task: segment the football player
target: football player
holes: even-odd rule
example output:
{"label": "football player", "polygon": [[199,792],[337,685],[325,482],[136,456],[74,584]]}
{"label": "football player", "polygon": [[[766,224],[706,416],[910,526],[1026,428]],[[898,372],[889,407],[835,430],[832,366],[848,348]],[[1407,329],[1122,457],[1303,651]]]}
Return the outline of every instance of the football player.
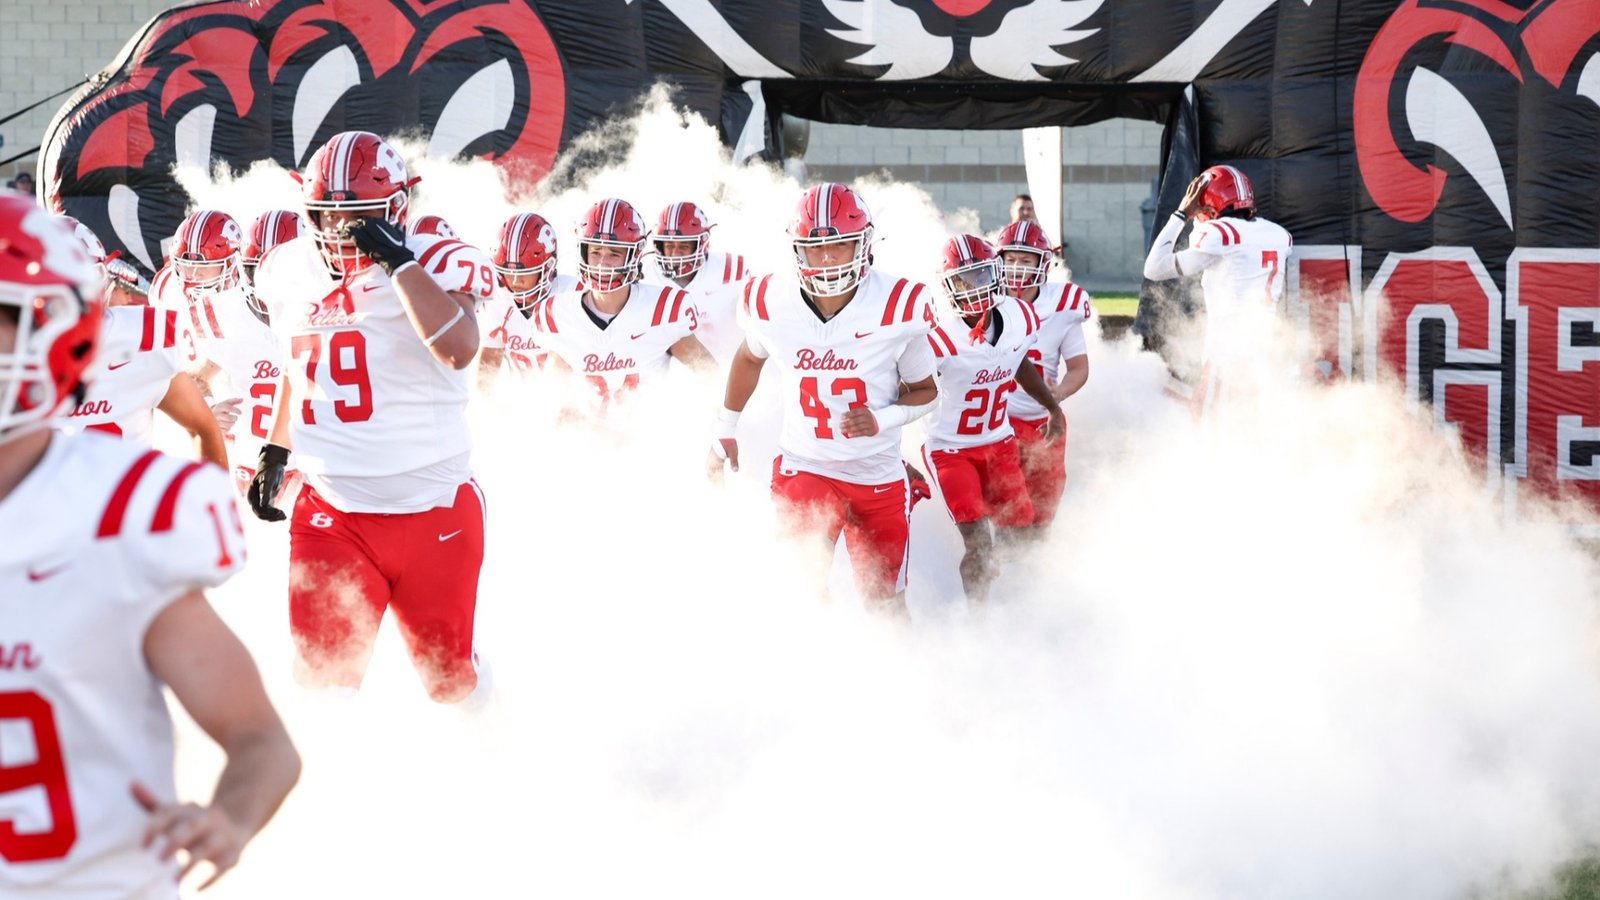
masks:
{"label": "football player", "polygon": [[[1046,281],[1054,248],[1037,223],[1027,219],[1008,225],[997,238],[996,245],[1001,257],[1001,271],[1006,291],[1030,306],[1041,322],[1030,358],[1059,404],[1080,391],[1089,377],[1089,358],[1082,326],[1092,314],[1090,294],[1070,281]],[[1033,523],[1025,527],[1031,537],[1040,537],[1054,521],[1065,486],[1065,427],[1058,441],[1045,441],[1049,410],[1026,393],[1013,396],[1009,410],[1034,513]]]}
{"label": "football player", "polygon": [[[1292,238],[1283,227],[1257,214],[1251,182],[1245,174],[1231,165],[1210,166],[1191,182],[1177,210],[1156,237],[1145,263],[1144,276],[1156,281],[1200,274],[1206,317],[1199,384],[1194,387],[1189,401],[1196,416],[1205,416],[1233,389],[1249,381],[1245,370],[1260,356],[1264,331],[1276,306],[1282,302]],[[1176,240],[1192,218],[1193,224],[1186,250],[1174,251]]]}
{"label": "football player", "polygon": [[704,211],[692,202],[677,202],[662,209],[652,236],[655,265],[664,278],[687,291],[696,306],[698,322],[697,337],[720,365],[726,365],[744,338],[737,325],[735,312],[741,286],[748,274],[743,255],[710,251],[710,230],[712,226]]}
{"label": "football player", "polygon": [[[237,402],[223,402],[215,412],[186,370],[200,360],[193,336],[177,311],[145,305],[145,296],[117,287],[104,292],[110,304],[102,314],[99,358],[89,377],[89,387],[81,402],[56,424],[69,432],[87,429],[108,433],[149,448],[153,440],[155,410],[159,409],[190,434],[196,443],[200,457],[228,469],[227,446],[218,416],[237,416]],[[110,260],[99,238],[75,219],[63,217],[101,272]]]}
{"label": "football player", "polygon": [[480,316],[481,344],[479,363],[479,386],[488,389],[502,365],[508,362],[514,371],[525,374],[543,367],[548,353],[537,343],[535,310],[557,290],[570,291],[578,284],[572,276],[556,274],[557,240],[554,229],[543,216],[533,213],[517,213],[502,223],[492,257],[498,288]]}
{"label": "football player", "polygon": [[604,417],[612,406],[638,387],[642,379],[664,376],[673,358],[700,374],[715,371],[715,361],[695,337],[699,314],[693,301],[682,288],[642,282],[642,264],[647,242],[645,223],[631,204],[621,199],[608,199],[592,204],[577,228],[580,283],[540,303],[534,319],[541,345],[549,350],[551,368],[575,376],[587,400],[579,407],[593,417]]}
{"label": "football player", "polygon": [[267,312],[254,295],[254,272],[262,257],[275,246],[304,234],[307,229],[305,219],[297,212],[279,209],[263,213],[255,218],[247,232],[245,242],[241,251],[241,272],[251,310],[265,322]]}
{"label": "football player", "polygon": [[[206,887],[235,865],[246,843],[266,824],[299,777],[299,758],[244,647],[209,605],[203,591],[228,579],[245,564],[243,535],[224,472],[203,463],[188,462],[96,433],[69,436],[49,429],[51,416],[73,405],[93,356],[100,322],[98,274],[69,227],[19,195],[0,191],[0,534],[0,722],[0,895],[8,897],[83,897],[178,898],[178,879],[203,861],[214,867]],[[165,690],[222,749],[226,760],[210,800],[180,804],[174,782],[174,737]]]}
{"label": "football player", "polygon": [[1042,324],[1032,305],[1001,293],[999,260],[990,244],[971,234],[951,238],[942,250],[941,285],[949,303],[928,340],[934,355],[940,399],[922,455],[966,547],[959,571],[969,601],[986,602],[994,575],[993,544],[1012,543],[1017,531],[1033,524],[1033,509],[1008,408],[1008,399],[1018,387],[1048,414],[1040,439],[1048,447],[1064,434],[1065,420],[1061,408],[1030,358]]}
{"label": "football player", "polygon": [[313,155],[300,181],[312,231],[269,250],[256,271],[256,288],[280,340],[290,351],[268,442],[263,446],[248,497],[256,516],[272,522],[286,518],[272,503],[284,479],[291,447],[304,479],[290,522],[290,626],[298,653],[297,675],[309,684],[355,688],[362,682],[382,614],[392,612],[430,698],[447,703],[465,700],[481,685],[472,639],[485,527],[483,497],[470,472],[471,438],[466,419],[471,364],[479,346],[474,307],[494,289],[491,265],[481,252],[458,240],[404,233],[412,179],[400,154],[373,133],[354,131],[337,134]]}
{"label": "football player", "polygon": [[796,532],[813,534],[830,556],[842,532],[846,535],[858,590],[868,606],[903,618],[910,496],[901,448],[901,427],[931,411],[937,397],[934,360],[927,338],[935,319],[926,286],[882,273],[871,265],[874,228],[869,208],[856,192],[840,183],[822,183],[806,190],[799,201],[789,231],[795,259],[795,279],[770,274],[745,283],[740,306],[745,340],[732,361],[710,467],[719,476],[724,461],[738,470],[737,422],[770,360],[778,371],[782,420],[771,486],[781,516]]}
{"label": "football player", "polygon": [[251,309],[253,301],[243,275],[242,232],[235,220],[223,211],[204,209],[188,215],[176,231],[168,264],[153,279],[151,297],[154,306],[176,311],[186,321],[195,340],[200,363],[190,368],[208,398],[224,398],[211,405],[227,442],[230,469],[242,496],[253,479],[262,444],[266,441],[285,358],[275,334]]}

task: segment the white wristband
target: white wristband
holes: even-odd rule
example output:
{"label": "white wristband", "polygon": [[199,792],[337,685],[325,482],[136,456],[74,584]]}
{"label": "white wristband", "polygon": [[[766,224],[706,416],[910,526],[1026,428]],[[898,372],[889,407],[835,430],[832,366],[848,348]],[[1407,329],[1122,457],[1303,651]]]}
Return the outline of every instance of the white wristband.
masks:
{"label": "white wristband", "polygon": [[458,322],[464,318],[464,309],[457,303],[456,308],[455,315],[442,325],[431,335],[424,339],[425,346],[431,347],[447,332]]}
{"label": "white wristband", "polygon": [[723,408],[718,413],[713,437],[717,440],[732,439],[736,438],[736,428],[741,412]]}
{"label": "white wristband", "polygon": [[901,427],[912,421],[925,415],[933,409],[937,402],[936,399],[925,404],[914,406],[910,406],[896,403],[882,409],[874,410],[874,415],[877,421],[880,432],[892,428]]}

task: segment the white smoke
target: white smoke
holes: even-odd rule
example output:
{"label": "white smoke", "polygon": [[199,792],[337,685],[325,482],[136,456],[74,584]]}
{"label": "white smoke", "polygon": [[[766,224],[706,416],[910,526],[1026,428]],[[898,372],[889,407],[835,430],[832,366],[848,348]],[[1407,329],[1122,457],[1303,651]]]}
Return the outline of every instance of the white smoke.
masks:
{"label": "white smoke", "polygon": [[[818,604],[795,557],[774,542],[765,491],[776,414],[770,389],[745,421],[745,470],[718,491],[699,475],[717,391],[680,377],[650,396],[628,432],[553,428],[525,389],[509,383],[474,406],[475,462],[491,521],[479,603],[479,645],[495,671],[498,703],[476,716],[429,703],[387,626],[363,692],[352,699],[309,694],[292,685],[285,605],[286,530],[250,522],[251,568],[212,597],[252,649],[306,760],[304,781],[239,866],[210,893],[220,898],[502,896],[1307,898],[1492,896],[1538,882],[1595,834],[1600,720],[1592,561],[1553,526],[1503,524],[1462,460],[1389,392],[1370,387],[1284,390],[1205,428],[1161,393],[1166,373],[1154,356],[1091,338],[1092,379],[1070,403],[1068,495],[1050,540],[1000,578],[995,608],[969,615],[959,598],[959,537],[934,502],[914,513],[910,631],[867,617],[843,590],[832,605]],[[744,252],[764,268],[791,264],[782,230],[799,187],[762,169],[732,169],[712,130],[658,103],[606,133],[619,157],[526,204],[555,222],[571,272],[571,224],[595,197],[624,196],[648,218],[674,199],[703,201],[717,225],[714,248]],[[487,245],[510,206],[489,166],[421,161],[417,210],[441,213],[466,237]],[[863,185],[885,239],[877,261],[888,270],[927,278],[947,227],[916,185]],[[203,800],[216,768],[216,752],[185,722],[180,739],[180,788]],[[283,188],[241,191],[247,180],[190,191],[241,214],[296,202]]]}

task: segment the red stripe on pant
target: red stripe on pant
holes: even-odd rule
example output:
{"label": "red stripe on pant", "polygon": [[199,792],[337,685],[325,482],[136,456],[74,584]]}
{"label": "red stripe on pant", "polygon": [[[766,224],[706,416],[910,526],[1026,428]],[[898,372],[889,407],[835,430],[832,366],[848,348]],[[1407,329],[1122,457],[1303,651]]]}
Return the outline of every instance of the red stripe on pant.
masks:
{"label": "red stripe on pant", "polygon": [[471,480],[458,488],[452,506],[408,514],[345,513],[334,508],[308,484],[303,486],[293,512],[290,529],[290,625],[298,655],[296,676],[314,685],[358,687],[364,675],[383,613],[390,610],[430,698],[444,703],[463,699],[477,684],[473,647],[476,592],[484,545],[484,508],[478,488]]}

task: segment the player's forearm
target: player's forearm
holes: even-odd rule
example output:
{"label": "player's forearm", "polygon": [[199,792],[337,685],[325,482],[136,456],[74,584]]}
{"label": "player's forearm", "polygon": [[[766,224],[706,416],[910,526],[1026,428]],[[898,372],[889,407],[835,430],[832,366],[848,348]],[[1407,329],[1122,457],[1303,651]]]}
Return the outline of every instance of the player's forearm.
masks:
{"label": "player's forearm", "polygon": [[1086,383],[1089,376],[1089,366],[1088,357],[1084,355],[1066,360],[1065,367],[1060,381],[1055,387],[1053,393],[1057,400],[1064,400],[1079,391]]}
{"label": "player's forearm", "polygon": [[745,347],[740,346],[730,366],[727,384],[724,396],[724,408],[736,412],[742,412],[756,389],[765,360],[750,353]]}
{"label": "player's forearm", "polygon": [[694,335],[689,335],[674,343],[669,350],[669,354],[695,372],[701,374],[714,374],[717,368],[715,360]]}
{"label": "player's forearm", "polygon": [[1169,280],[1180,276],[1174,250],[1175,243],[1186,223],[1187,219],[1175,212],[1157,235],[1151,247],[1144,266],[1143,274],[1145,278],[1152,280]]}
{"label": "player's forearm", "polygon": [[405,265],[392,278],[392,282],[413,327],[420,339],[429,344],[430,351],[438,360],[458,370],[470,364],[479,347],[479,334],[471,302],[463,303],[440,287],[419,265]]}
{"label": "player's forearm", "polygon": [[228,466],[226,446],[222,431],[214,415],[189,376],[184,372],[173,377],[169,389],[158,408],[181,427],[188,431],[196,441],[200,457],[226,470]]}
{"label": "player's forearm", "polygon": [[1024,361],[1016,375],[1016,382],[1024,392],[1051,413],[1059,411],[1059,404],[1037,368],[1031,361]]}
{"label": "player's forearm", "polygon": [[278,387],[272,421],[267,442],[286,448],[291,448],[290,437],[290,409],[291,387],[287,375],[281,377]]}
{"label": "player's forearm", "polygon": [[301,772],[301,760],[281,722],[260,725],[257,730],[230,737],[224,748],[227,761],[217,783],[211,804],[226,813],[231,821],[248,836],[254,836],[269,821],[298,780]]}
{"label": "player's forearm", "polygon": [[877,421],[879,430],[903,426],[925,416],[933,411],[937,397],[937,388],[934,378],[930,377],[914,383],[903,383],[899,396],[893,404],[874,411],[873,415]]}

